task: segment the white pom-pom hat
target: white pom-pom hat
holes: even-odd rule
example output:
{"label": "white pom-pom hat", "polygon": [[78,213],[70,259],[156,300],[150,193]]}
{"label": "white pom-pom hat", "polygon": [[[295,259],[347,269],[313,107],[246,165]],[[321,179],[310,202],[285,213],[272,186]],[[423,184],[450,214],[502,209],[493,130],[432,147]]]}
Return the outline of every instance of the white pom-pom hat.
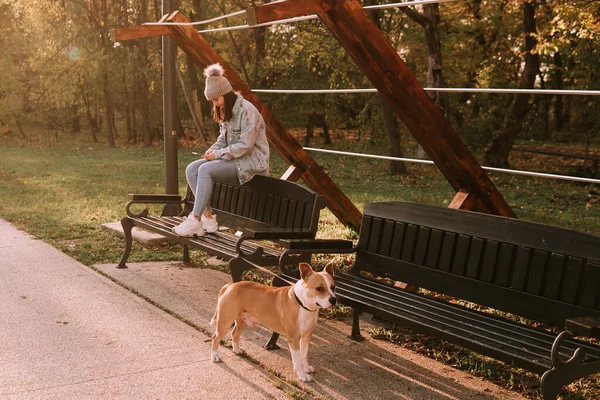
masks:
{"label": "white pom-pom hat", "polygon": [[220,64],[216,63],[205,68],[204,71],[204,76],[206,77],[205,94],[206,98],[210,101],[214,100],[221,96],[222,96],[234,90],[233,89],[229,81],[223,75],[224,70]]}

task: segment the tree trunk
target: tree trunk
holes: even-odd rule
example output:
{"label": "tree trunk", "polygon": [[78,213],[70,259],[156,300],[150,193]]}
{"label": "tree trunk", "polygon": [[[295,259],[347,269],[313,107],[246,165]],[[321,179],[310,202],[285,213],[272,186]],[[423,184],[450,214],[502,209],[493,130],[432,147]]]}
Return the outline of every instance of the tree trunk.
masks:
{"label": "tree trunk", "polygon": [[[428,53],[428,70],[426,86],[432,88],[438,87],[441,88],[446,87],[445,81],[443,76],[441,44],[439,28],[440,21],[439,8],[439,4],[427,4],[423,6],[423,14],[410,7],[405,7],[401,10],[415,22],[423,27],[426,38]],[[447,118],[449,115],[449,107],[447,94],[439,92],[428,92],[429,96],[442,111]],[[417,151],[417,157],[421,159],[425,159],[429,158],[419,144]]]}
{"label": "tree trunk", "polygon": [[115,144],[114,137],[113,126],[111,122],[111,103],[108,84],[108,73],[106,70],[106,65],[103,65],[102,75],[103,79],[103,95],[105,115],[107,138],[108,145],[111,147],[116,147]]}
{"label": "tree trunk", "polygon": [[[262,82],[259,82],[259,73],[260,69],[261,61],[265,59],[266,53],[265,39],[266,35],[266,27],[262,27],[254,29],[255,47],[255,56],[253,78],[253,87],[262,87]],[[266,4],[271,3],[271,0],[265,0],[261,3]],[[255,2],[256,1],[252,0],[252,6],[256,6]]]}
{"label": "tree trunk", "polygon": [[[563,85],[563,71],[562,58],[560,52],[556,52],[553,57],[554,61],[554,85],[557,90],[562,90],[564,86]],[[555,130],[560,131],[564,128],[563,107],[563,95],[555,95],[554,110],[554,114]]]}
{"label": "tree trunk", "polygon": [[[403,157],[403,154],[401,144],[401,136],[399,132],[398,122],[395,114],[381,94],[380,95],[380,100],[382,105],[382,109],[387,132],[388,132],[390,156],[395,157]],[[402,161],[395,160],[390,162],[390,173],[394,175],[407,173],[407,169],[406,164]]]}
{"label": "tree trunk", "polygon": [[[394,112],[391,107],[383,97],[379,95],[383,116],[390,145],[389,148],[391,157],[403,157],[403,154],[401,146],[401,135],[398,127],[398,123]],[[390,172],[393,174],[407,173],[407,167],[403,161],[390,161]],[[369,11],[369,15],[379,29],[381,30],[381,23],[382,15],[381,11]],[[366,0],[364,5],[372,5],[377,4],[376,0]]]}
{"label": "tree trunk", "polygon": [[72,113],[71,120],[71,132],[74,133],[79,133],[81,130],[80,120],[78,110],[78,108],[76,104],[72,104],[71,107],[71,115]]}
{"label": "tree trunk", "polygon": [[179,68],[176,69],[176,70],[184,95],[187,104],[191,115],[197,130],[197,137],[200,138],[202,146],[207,146],[207,142],[205,132],[197,116],[195,108],[189,95],[183,78]]}
{"label": "tree trunk", "polygon": [[15,121],[15,123],[20,134],[25,140],[30,140],[30,139],[24,131],[20,122],[19,116],[17,114],[13,114],[13,117]]}
{"label": "tree trunk", "polygon": [[[491,147],[486,151],[486,161],[488,165],[496,167],[501,167],[505,168],[509,167],[508,157],[516,137],[522,130],[525,118],[529,109],[530,94],[516,94],[505,118],[502,130],[494,136]],[[534,35],[536,31],[535,6],[535,0],[528,0],[524,3],[523,14],[523,31],[525,35],[525,50],[524,54],[525,66],[521,77],[519,88],[524,89],[530,89],[534,87],[535,79],[539,71],[539,54],[532,53],[537,42]]]}

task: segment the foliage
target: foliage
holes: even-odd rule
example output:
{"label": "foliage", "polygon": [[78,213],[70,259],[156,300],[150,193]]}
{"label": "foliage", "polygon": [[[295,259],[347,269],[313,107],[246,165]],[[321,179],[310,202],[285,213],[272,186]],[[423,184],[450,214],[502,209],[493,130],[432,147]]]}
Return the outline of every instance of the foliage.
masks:
{"label": "foliage", "polygon": [[[106,115],[116,118],[117,136],[124,128],[142,131],[143,100],[140,84],[148,90],[148,122],[155,138],[160,138],[162,107],[160,39],[149,39],[113,44],[108,37],[109,29],[143,24],[160,18],[159,2],[144,0],[60,0],[0,0],[0,50],[3,56],[0,62],[4,77],[0,84],[0,119],[11,121],[18,118],[40,125],[46,129],[70,128],[78,118],[106,129]],[[290,89],[362,88],[372,86],[318,19],[294,24],[276,25],[262,29],[205,34],[212,45],[252,87]],[[479,87],[514,88],[518,85],[523,60],[522,2],[517,0],[469,1],[440,4],[445,81],[449,87]],[[536,0],[538,52],[541,56],[540,76],[536,85],[544,88],[597,89],[600,85],[600,76],[592,66],[600,62],[600,42],[599,3],[585,0]],[[382,140],[386,139],[378,98],[371,94],[347,95],[265,95],[260,97],[288,127],[305,127],[308,113],[324,113],[331,127],[356,128]],[[600,123],[596,97],[570,96],[561,98],[564,109],[552,108],[559,100],[558,96],[533,96],[530,106],[527,130],[523,136],[547,139],[551,136],[582,142],[597,135]],[[450,94],[450,119],[466,142],[477,147],[485,146],[502,121],[512,98],[503,94],[462,94]],[[381,29],[421,83],[426,82],[428,58],[423,29],[396,8],[379,11]],[[248,7],[248,3],[240,0],[180,0],[179,9],[190,18],[206,19]],[[178,90],[177,107],[180,115],[192,125],[182,90]],[[245,16],[239,16],[207,25],[201,28],[245,24]],[[565,113],[566,127],[555,130],[552,121],[558,112]],[[184,53],[178,55],[180,69],[189,76]],[[560,82],[555,79],[558,69],[562,75]],[[127,136],[120,140],[139,140]]]}

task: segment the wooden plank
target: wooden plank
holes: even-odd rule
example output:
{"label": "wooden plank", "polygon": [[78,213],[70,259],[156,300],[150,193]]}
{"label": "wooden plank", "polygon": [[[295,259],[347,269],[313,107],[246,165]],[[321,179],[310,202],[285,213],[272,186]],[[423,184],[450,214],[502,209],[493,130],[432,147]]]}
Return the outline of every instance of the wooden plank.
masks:
{"label": "wooden plank", "polygon": [[169,26],[159,25],[147,25],[145,26],[136,26],[124,28],[118,28],[110,30],[109,35],[111,42],[121,42],[130,40],[154,37],[170,34],[172,32]]}
{"label": "wooden plank", "polygon": [[425,227],[419,227],[417,238],[417,242],[415,248],[415,252],[413,260],[414,264],[424,265],[426,260],[429,241],[431,230]]}
{"label": "wooden plank", "polygon": [[366,252],[369,240],[368,239],[370,235],[371,226],[373,218],[366,215],[363,219],[360,229],[359,235],[359,239],[357,244],[359,249]]}
{"label": "wooden plank", "polygon": [[289,1],[277,2],[255,7],[251,7],[246,10],[246,16],[249,25],[255,25],[278,20],[285,19],[314,14],[331,10],[333,8],[326,0],[302,0],[301,2]]}
{"label": "wooden plank", "polygon": [[478,272],[478,276],[473,276],[473,278],[479,279],[489,283],[493,281],[495,267],[496,265],[499,247],[499,243],[495,241],[491,240],[486,240],[485,247],[482,261],[481,266]]}
{"label": "wooden plank", "polygon": [[431,268],[437,269],[442,246],[443,232],[434,228],[431,233],[430,238],[429,245],[427,253],[427,259],[425,265]]}
{"label": "wooden plank", "polygon": [[548,297],[554,299],[558,299],[562,281],[563,279],[563,270],[565,265],[566,257],[560,254],[551,254],[550,259],[545,275],[546,275],[543,293],[542,293],[544,297]]}
{"label": "wooden plank", "polygon": [[500,245],[496,267],[495,269],[493,283],[503,286],[507,287],[509,286],[512,263],[515,248],[512,244],[502,243]]}
{"label": "wooden plank", "polygon": [[334,10],[317,14],[396,113],[456,191],[469,187],[473,193],[490,212],[504,216],[515,217],[514,213],[482,168],[443,115],[424,90],[415,77],[365,11],[357,0],[338,1]]}
{"label": "wooden plank", "polygon": [[468,256],[470,241],[470,237],[462,234],[457,236],[458,238],[455,250],[455,254],[453,260],[451,271],[452,273],[460,275],[464,275],[465,273]]}
{"label": "wooden plank", "polygon": [[411,262],[413,257],[414,253],[415,244],[417,239],[418,227],[412,224],[408,224],[405,230],[404,240],[402,248],[401,259],[405,261]]}
{"label": "wooden plank", "polygon": [[394,229],[395,225],[393,221],[385,220],[384,225],[379,252],[385,256],[389,256],[391,249],[393,245],[393,241],[395,240],[394,235]]}
{"label": "wooden plank", "polygon": [[466,276],[474,279],[478,279],[479,270],[483,252],[484,244],[484,240],[475,237],[471,239],[471,244],[467,261],[466,272]]}
{"label": "wooden plank", "polygon": [[475,208],[477,197],[471,192],[463,190],[459,190],[453,199],[448,207],[449,208],[465,210],[472,210]]}
{"label": "wooden plank", "polygon": [[519,246],[517,252],[512,279],[511,280],[510,287],[517,290],[523,291],[525,288],[530,262],[532,251],[530,248]]}
{"label": "wooden plank", "polygon": [[444,232],[441,252],[440,255],[439,266],[438,268],[442,271],[449,272],[451,267],[451,263],[454,251],[455,243],[457,235],[451,232]]}
{"label": "wooden plank", "polygon": [[[328,201],[327,206],[338,219],[345,225],[358,229],[360,226],[362,214],[325,172],[311,157],[258,98],[250,89],[246,83],[232,70],[227,62],[219,55],[193,26],[185,25],[174,25],[169,27],[172,31],[172,36],[178,44],[201,68],[217,62],[223,66],[225,74],[235,90],[240,92],[244,98],[253,104],[262,115],[267,126],[267,136],[271,145],[288,165],[296,165],[305,171],[302,177],[306,184],[314,191],[326,197]],[[166,20],[172,22],[190,22],[180,12],[176,12]]]}
{"label": "wooden plank", "polygon": [[381,239],[383,220],[375,217],[372,221],[371,229],[369,237],[367,251],[377,253],[379,250]]}
{"label": "wooden plank", "polygon": [[294,164],[289,166],[289,167],[283,175],[282,175],[280,179],[288,181],[291,181],[295,182],[302,177],[304,170],[297,165],[295,164]]}
{"label": "wooden plank", "polygon": [[549,253],[545,251],[534,249],[532,255],[529,268],[525,289],[529,293],[537,295],[541,295],[541,291],[543,283],[544,275],[546,268],[546,264],[548,260]]}
{"label": "wooden plank", "polygon": [[600,309],[600,268],[600,262],[595,262],[591,260],[588,260],[585,270],[580,295],[579,305],[590,308]]}
{"label": "wooden plank", "polygon": [[562,301],[572,304],[576,304],[578,289],[580,284],[580,280],[583,268],[583,260],[575,257],[568,257],[566,264],[562,285],[561,292],[559,299]]}
{"label": "wooden plank", "polygon": [[[389,256],[395,259],[399,259],[401,254],[402,245],[404,241],[404,237],[406,226],[405,224],[398,222],[395,225],[394,236],[393,234],[394,239],[394,243]],[[359,240],[360,242],[360,237]]]}

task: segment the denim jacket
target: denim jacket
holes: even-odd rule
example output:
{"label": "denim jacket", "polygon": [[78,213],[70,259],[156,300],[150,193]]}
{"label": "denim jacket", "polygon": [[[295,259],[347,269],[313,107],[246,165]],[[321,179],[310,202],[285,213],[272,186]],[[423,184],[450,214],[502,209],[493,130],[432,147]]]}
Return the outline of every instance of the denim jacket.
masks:
{"label": "denim jacket", "polygon": [[239,94],[232,110],[232,118],[219,124],[220,134],[216,141],[210,148],[213,152],[216,159],[235,162],[240,185],[247,183],[257,174],[264,175],[269,175],[269,145],[267,139],[264,118],[253,105]]}

